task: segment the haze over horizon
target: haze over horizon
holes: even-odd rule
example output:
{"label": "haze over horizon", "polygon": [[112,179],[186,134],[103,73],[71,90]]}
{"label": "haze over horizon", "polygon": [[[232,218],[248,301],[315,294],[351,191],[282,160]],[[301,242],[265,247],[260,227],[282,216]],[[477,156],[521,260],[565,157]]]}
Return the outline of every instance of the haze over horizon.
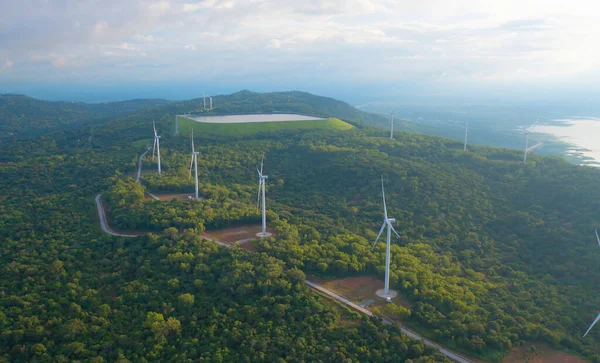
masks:
{"label": "haze over horizon", "polygon": [[401,100],[406,103],[449,102],[527,102],[592,105],[600,94],[600,52],[594,41],[600,30],[598,6],[588,1],[532,1],[478,2],[463,0],[450,2],[434,0],[420,2],[373,0],[325,1],[175,1],[28,1],[0,3],[0,73],[0,92],[25,94],[46,99],[96,102],[151,97],[186,99],[201,95],[230,93],[244,89],[259,91],[300,90],[341,99],[356,104],[380,100]]}

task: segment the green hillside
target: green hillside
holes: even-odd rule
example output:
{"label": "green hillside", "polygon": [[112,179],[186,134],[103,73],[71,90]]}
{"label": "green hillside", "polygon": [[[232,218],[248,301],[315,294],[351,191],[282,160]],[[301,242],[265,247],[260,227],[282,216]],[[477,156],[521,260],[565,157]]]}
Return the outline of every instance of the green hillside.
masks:
{"label": "green hillside", "polygon": [[89,124],[97,123],[126,114],[134,113],[144,109],[162,106],[169,103],[169,101],[158,99],[144,99],[107,103],[90,104],[79,102],[55,102],[39,100],[22,95],[0,94],[0,139],[30,137],[70,127],[79,127]]}
{"label": "green hillside", "polygon": [[183,117],[179,117],[179,125],[180,133],[186,135],[193,129],[196,135],[233,136],[231,137],[244,136],[267,132],[276,132],[290,130],[348,130],[355,127],[336,118],[331,118],[324,120],[294,121],[278,122],[265,122],[218,124],[220,123],[202,123]]}
{"label": "green hillside", "polygon": [[[250,360],[331,361],[442,361],[444,357],[399,333],[398,329],[341,309],[299,283],[307,273],[328,278],[383,274],[385,251],[382,242],[371,249],[382,218],[380,177],[384,174],[388,211],[401,238],[393,238],[390,282],[405,301],[404,323],[444,345],[488,361],[497,361],[526,343],[541,344],[594,361],[600,360],[600,330],[597,326],[585,339],[580,338],[600,309],[598,260],[600,256],[593,232],[600,224],[600,169],[571,165],[560,159],[532,155],[526,164],[519,150],[470,147],[468,152],[462,151],[462,143],[448,139],[399,132],[394,140],[354,119],[351,133],[342,121],[329,119],[330,129],[303,129],[299,132],[256,132],[265,125],[225,125],[234,129],[196,129],[201,201],[183,200],[160,202],[144,198],[144,191],[172,193],[191,192],[189,138],[172,136],[174,115],[196,110],[197,99],[114,118],[96,126],[93,144],[79,141],[90,133],[90,127],[68,129],[34,139],[0,144],[0,239],[5,242],[0,246],[0,358],[9,361],[121,360],[138,361]],[[258,222],[256,167],[264,153],[269,225],[276,229],[276,237],[255,243],[256,252],[222,249],[200,237],[203,230]],[[160,129],[163,175],[157,176],[151,156],[144,159],[145,172],[141,185],[130,178],[146,140],[150,140],[152,118]],[[114,229],[152,233],[132,239],[110,237],[99,230],[93,197],[102,192]],[[227,97],[239,112],[256,112],[270,102],[268,97],[245,92]],[[305,113],[332,112],[335,106],[324,99],[303,105],[296,94],[297,110],[274,110]],[[266,124],[268,128],[295,122]]]}

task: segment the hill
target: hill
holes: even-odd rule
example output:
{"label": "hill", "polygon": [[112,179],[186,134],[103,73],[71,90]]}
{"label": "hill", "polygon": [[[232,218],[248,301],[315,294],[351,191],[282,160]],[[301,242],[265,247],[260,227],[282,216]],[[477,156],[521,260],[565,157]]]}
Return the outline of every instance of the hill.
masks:
{"label": "hill", "polygon": [[[305,360],[376,360],[392,348],[394,360],[442,358],[389,328],[337,311],[296,283],[306,272],[325,278],[383,274],[384,244],[371,247],[382,219],[380,177],[384,173],[388,209],[401,238],[393,238],[391,284],[407,303],[404,323],[439,342],[489,361],[498,361],[526,342],[543,344],[593,360],[600,359],[599,330],[594,329],[586,339],[580,338],[600,306],[597,248],[593,233],[598,221],[600,170],[570,165],[560,159],[532,155],[528,163],[521,163],[521,151],[474,147],[463,153],[461,142],[401,132],[391,141],[380,130],[358,127],[350,132],[328,129],[239,135],[195,133],[203,201],[181,200],[158,202],[144,198],[144,191],[189,192],[194,188],[189,176],[189,139],[162,132],[161,147],[164,174],[157,176],[151,156],[146,156],[142,185],[129,178],[151,134],[151,120],[156,117],[160,130],[172,128],[173,114],[195,111],[197,99],[111,119],[96,128],[94,144],[77,142],[89,132],[89,127],[70,129],[31,140],[19,140],[2,146],[2,158],[13,163],[0,165],[0,182],[5,193],[0,196],[0,234],[5,242],[0,249],[0,353],[6,360],[26,360],[36,353],[45,358],[83,359],[100,356],[107,360],[160,360],[169,357],[196,359],[237,359],[241,349],[254,359],[274,359],[268,352]],[[269,220],[277,236],[254,244],[260,254],[236,250],[220,250],[200,237],[203,230],[256,222],[256,167],[264,152]],[[148,235],[127,241],[102,234],[97,226],[93,197],[101,191],[106,198],[114,228],[145,231]],[[253,93],[235,102],[265,105]]]}
{"label": "hill", "polygon": [[169,101],[158,99],[142,99],[108,103],[90,104],[78,102],[54,102],[39,100],[20,95],[5,94],[0,96],[0,139],[30,137],[70,127],[78,127],[99,122],[126,114],[134,113],[146,108],[151,108],[168,104]]}
{"label": "hill", "polygon": [[180,133],[186,135],[193,129],[195,134],[211,135],[216,136],[228,136],[235,137],[253,135],[258,133],[288,131],[289,130],[348,130],[355,127],[336,118],[329,118],[325,120],[296,121],[276,122],[228,123],[205,123],[199,122],[183,117],[179,117],[179,123]]}
{"label": "hill", "polygon": [[165,109],[169,112],[175,114],[192,113],[196,112],[210,114],[226,114],[281,113],[292,113],[312,115],[326,118],[335,117],[345,121],[367,125],[383,125],[389,122],[386,118],[376,114],[367,113],[359,110],[344,102],[330,98],[297,91],[260,93],[244,90],[230,95],[221,95],[213,96],[213,110],[203,110],[203,98],[179,102]]}

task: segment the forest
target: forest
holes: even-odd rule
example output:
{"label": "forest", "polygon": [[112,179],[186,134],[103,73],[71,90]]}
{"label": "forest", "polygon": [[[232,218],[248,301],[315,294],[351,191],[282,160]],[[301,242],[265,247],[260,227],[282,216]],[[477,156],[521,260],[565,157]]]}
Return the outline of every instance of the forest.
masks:
{"label": "forest", "polygon": [[[0,220],[2,272],[0,283],[0,356],[7,360],[160,360],[177,356],[176,360],[306,360],[357,361],[402,360],[439,361],[443,356],[400,334],[396,327],[387,327],[332,304],[299,283],[306,273],[328,278],[375,274],[383,277],[384,243],[370,249],[382,219],[380,179],[383,173],[390,215],[400,236],[392,246],[391,286],[412,304],[407,324],[438,342],[484,360],[497,361],[523,342],[541,342],[596,362],[600,360],[599,331],[580,338],[600,308],[598,251],[593,232],[600,214],[600,192],[596,187],[600,170],[571,165],[558,158],[532,156],[525,165],[518,151],[478,147],[464,153],[461,143],[442,138],[398,132],[394,141],[359,120],[345,119],[358,127],[350,130],[289,130],[249,135],[196,135],[202,200],[152,201],[143,192],[191,192],[194,186],[189,176],[189,135],[172,136],[173,114],[197,107],[197,99],[117,117],[95,127],[94,139],[88,142],[90,126],[68,129],[31,140],[14,140],[0,144],[0,181],[5,192],[0,198]],[[269,224],[276,229],[276,237],[256,242],[260,253],[221,249],[201,238],[201,231],[258,222],[256,167],[264,153]],[[140,185],[132,177],[139,155],[150,142],[152,118],[164,132],[161,147],[164,174],[156,176],[151,156],[144,158],[146,172]],[[143,237],[124,239],[105,236],[98,227],[92,197],[102,191],[114,227],[145,232]],[[247,95],[233,94],[231,102],[255,104],[251,111],[264,107],[266,96]],[[321,111],[324,116],[336,107],[332,104]],[[304,108],[321,108],[318,102]],[[285,108],[274,101],[274,109]]]}

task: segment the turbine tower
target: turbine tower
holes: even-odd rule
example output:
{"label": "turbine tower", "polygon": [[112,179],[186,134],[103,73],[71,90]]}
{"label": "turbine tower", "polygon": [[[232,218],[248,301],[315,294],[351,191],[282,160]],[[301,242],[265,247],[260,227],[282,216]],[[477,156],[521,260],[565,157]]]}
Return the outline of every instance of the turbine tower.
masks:
{"label": "turbine tower", "polygon": [[390,139],[392,140],[394,139],[393,135],[394,129],[394,122],[393,113],[391,113],[391,124]]}
{"label": "turbine tower", "polygon": [[[583,336],[584,338],[599,320],[600,322],[600,314],[599,314],[592,323],[588,329]],[[595,230],[595,234],[596,234],[597,241],[600,247],[600,237],[597,230]]]}
{"label": "turbine tower", "polygon": [[160,176],[161,172],[161,166],[160,151],[160,147],[159,143],[161,136],[158,135],[156,129],[154,119],[153,122],[154,136],[153,155],[153,161],[154,159],[155,151],[156,151],[158,158],[158,173]]}
{"label": "turbine tower", "polygon": [[212,96],[209,96],[209,108],[211,111],[213,107],[212,106]]}
{"label": "turbine tower", "polygon": [[535,125],[540,121],[538,120],[529,126],[525,128],[526,142],[524,152],[524,158],[523,162],[526,162],[527,160],[527,155],[529,151],[533,151],[532,150],[541,146],[541,143],[539,143],[533,147],[531,148],[528,147],[528,141],[529,129]]}
{"label": "turbine tower", "polygon": [[257,208],[260,201],[262,191],[262,231],[257,234],[258,237],[267,237],[272,235],[266,231],[266,210],[265,187],[265,182],[268,176],[263,174],[264,154],[261,161],[260,171],[257,167],[257,171],[259,176],[259,186],[258,193]]}
{"label": "turbine tower", "polygon": [[464,145],[464,149],[462,150],[466,151],[467,149],[468,132],[468,121],[466,121],[465,128],[465,134]]}
{"label": "turbine tower", "polygon": [[199,198],[198,176],[197,156],[199,153],[195,151],[193,135],[193,130],[192,128],[191,135],[191,141],[192,155],[190,165],[190,177],[191,179],[192,166],[194,166],[195,174],[195,199],[198,200]]}
{"label": "turbine tower", "polygon": [[394,228],[392,224],[396,220],[393,218],[388,218],[383,180],[383,174],[382,177],[382,190],[384,213],[384,220],[378,235],[372,247],[372,251],[387,225],[386,257],[385,268],[385,282],[384,289],[377,290],[376,293],[378,296],[384,298],[387,302],[391,302],[392,298],[396,297],[397,292],[389,289],[389,276],[390,260],[391,238],[391,234],[392,230],[398,237],[400,237]]}
{"label": "turbine tower", "polygon": [[201,92],[203,93],[203,108],[206,109],[206,97],[204,93],[205,92]]}

